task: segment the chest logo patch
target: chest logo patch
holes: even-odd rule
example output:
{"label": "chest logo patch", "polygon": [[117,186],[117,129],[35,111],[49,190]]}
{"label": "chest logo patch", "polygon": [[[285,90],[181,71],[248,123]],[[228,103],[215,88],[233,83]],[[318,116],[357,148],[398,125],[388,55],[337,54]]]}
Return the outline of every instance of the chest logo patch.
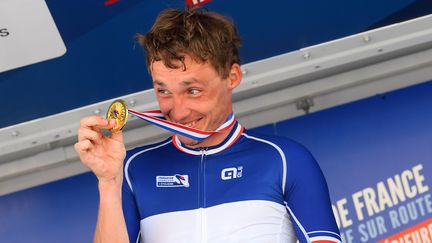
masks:
{"label": "chest logo patch", "polygon": [[172,176],[156,176],[156,186],[159,187],[189,187],[189,180],[188,175],[184,175],[176,174]]}
{"label": "chest logo patch", "polygon": [[240,166],[236,167],[226,168],[221,171],[221,179],[224,180],[229,180],[242,177],[243,171],[243,166]]}

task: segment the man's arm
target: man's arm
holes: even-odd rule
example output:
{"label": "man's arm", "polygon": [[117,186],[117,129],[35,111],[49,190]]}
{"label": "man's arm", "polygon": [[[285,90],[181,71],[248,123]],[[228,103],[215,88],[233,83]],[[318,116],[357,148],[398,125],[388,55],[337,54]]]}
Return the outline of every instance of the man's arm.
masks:
{"label": "man's arm", "polygon": [[113,181],[109,181],[105,182],[99,182],[99,192],[100,198],[98,216],[95,233],[94,240],[95,243],[116,242],[129,242],[126,225],[123,213],[122,206],[122,192],[121,185],[117,185],[120,183]]}
{"label": "man's arm", "polygon": [[292,143],[287,146],[285,153],[287,156],[287,173],[285,193],[285,199],[286,205],[298,237],[300,243],[328,242],[337,243],[341,242],[338,228],[335,221],[331,205],[327,184],[323,174],[316,161],[308,150],[300,144]]}
{"label": "man's arm", "polygon": [[121,132],[113,133],[111,137],[107,137],[102,134],[101,129],[109,129],[113,127],[115,123],[112,119],[110,122],[98,116],[94,116],[81,119],[78,131],[78,141],[75,145],[75,149],[78,153],[83,164],[89,167],[96,176],[98,180],[98,184],[100,199],[98,217],[95,233],[94,243],[129,243],[127,230],[122,208],[123,161],[126,153]]}

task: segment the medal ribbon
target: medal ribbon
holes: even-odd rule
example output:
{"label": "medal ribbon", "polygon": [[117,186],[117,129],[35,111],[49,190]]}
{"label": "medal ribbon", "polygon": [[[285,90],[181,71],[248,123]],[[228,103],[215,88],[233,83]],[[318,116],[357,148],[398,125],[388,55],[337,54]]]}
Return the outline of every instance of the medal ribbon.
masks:
{"label": "medal ribbon", "polygon": [[212,135],[217,133],[227,131],[237,122],[232,112],[226,121],[218,128],[214,131],[204,131],[196,129],[180,124],[169,121],[166,120],[160,110],[152,110],[144,112],[139,112],[129,109],[128,110],[129,113],[134,115],[143,120],[167,130],[180,135],[184,136],[200,141],[205,139]]}

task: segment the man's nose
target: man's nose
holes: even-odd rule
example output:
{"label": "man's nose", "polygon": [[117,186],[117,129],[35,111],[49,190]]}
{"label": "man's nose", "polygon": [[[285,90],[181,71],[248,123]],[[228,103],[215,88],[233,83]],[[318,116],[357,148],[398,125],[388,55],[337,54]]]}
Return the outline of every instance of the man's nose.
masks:
{"label": "man's nose", "polygon": [[177,96],[173,98],[172,108],[170,112],[170,117],[176,122],[180,123],[185,122],[190,113],[190,110],[186,105],[184,98],[180,96]]}

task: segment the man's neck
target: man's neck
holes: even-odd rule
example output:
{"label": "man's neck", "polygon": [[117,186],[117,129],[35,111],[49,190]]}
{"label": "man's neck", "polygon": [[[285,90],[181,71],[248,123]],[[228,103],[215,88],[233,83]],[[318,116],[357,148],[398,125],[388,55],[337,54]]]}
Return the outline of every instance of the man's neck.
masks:
{"label": "man's neck", "polygon": [[235,126],[233,126],[227,130],[223,132],[219,132],[215,134],[212,135],[199,143],[195,145],[189,145],[185,144],[186,147],[194,149],[198,148],[202,148],[214,146],[219,144],[223,142],[228,136],[232,130]]}

